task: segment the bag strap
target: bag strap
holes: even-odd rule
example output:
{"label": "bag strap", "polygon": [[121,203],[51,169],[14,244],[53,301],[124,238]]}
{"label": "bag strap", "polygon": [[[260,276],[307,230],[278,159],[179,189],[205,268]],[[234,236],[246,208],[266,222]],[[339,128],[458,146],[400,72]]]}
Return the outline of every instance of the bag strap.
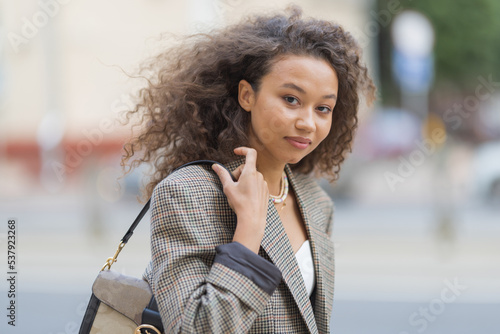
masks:
{"label": "bag strap", "polygon": [[[113,257],[109,257],[104,265],[101,270],[110,269],[112,264],[117,261],[117,257],[125,245],[132,236],[134,231],[137,226],[149,209],[150,205],[151,199],[149,199],[144,206],[130,227],[121,240],[117,250]],[[235,182],[237,181],[233,174],[222,164],[216,161],[210,160],[197,160],[185,164],[171,171],[174,172],[181,168],[186,167],[192,165],[210,165],[217,164],[221,166],[228,171],[232,178]]]}

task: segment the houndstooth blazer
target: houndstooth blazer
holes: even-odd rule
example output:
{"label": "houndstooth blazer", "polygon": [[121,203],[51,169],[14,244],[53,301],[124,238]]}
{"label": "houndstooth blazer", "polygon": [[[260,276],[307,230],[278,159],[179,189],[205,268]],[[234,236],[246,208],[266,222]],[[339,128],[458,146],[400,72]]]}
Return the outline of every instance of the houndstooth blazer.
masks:
{"label": "houndstooth blazer", "polygon": [[[208,166],[194,165],[177,170],[157,185],[152,196],[151,231],[152,260],[145,272],[144,277],[150,284],[155,295],[166,333],[330,333],[330,318],[332,307],[334,274],[333,245],[330,238],[333,218],[333,203],[326,193],[320,188],[312,176],[292,173],[287,164],[285,169],[291,186],[294,190],[311,245],[316,278],[315,290],[309,298],[293,251],[275,206],[269,202],[265,232],[258,255],[272,262],[281,272],[283,278],[271,296],[246,276],[214,261],[216,246],[231,243],[236,224],[236,216],[228,204],[218,177]],[[225,165],[231,172],[245,160],[241,159]]]}

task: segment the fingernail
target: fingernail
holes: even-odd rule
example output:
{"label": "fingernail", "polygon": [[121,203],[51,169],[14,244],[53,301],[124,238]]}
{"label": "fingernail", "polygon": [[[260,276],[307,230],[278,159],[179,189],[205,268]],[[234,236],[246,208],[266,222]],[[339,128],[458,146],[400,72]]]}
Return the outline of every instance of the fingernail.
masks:
{"label": "fingernail", "polygon": [[212,167],[212,168],[216,173],[219,167],[217,164],[213,164]]}

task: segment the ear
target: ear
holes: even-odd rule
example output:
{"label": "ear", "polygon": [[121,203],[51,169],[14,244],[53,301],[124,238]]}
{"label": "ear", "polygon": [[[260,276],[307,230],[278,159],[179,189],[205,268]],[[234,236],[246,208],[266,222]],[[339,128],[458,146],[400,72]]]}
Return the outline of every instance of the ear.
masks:
{"label": "ear", "polygon": [[238,100],[241,107],[249,113],[252,109],[255,102],[255,93],[250,83],[245,80],[241,80],[239,83],[238,90]]}

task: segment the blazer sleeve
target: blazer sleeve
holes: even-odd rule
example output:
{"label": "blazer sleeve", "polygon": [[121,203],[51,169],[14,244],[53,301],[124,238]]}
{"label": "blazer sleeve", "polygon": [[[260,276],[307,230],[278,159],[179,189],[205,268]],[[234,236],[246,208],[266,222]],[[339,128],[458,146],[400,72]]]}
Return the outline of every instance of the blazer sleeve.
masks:
{"label": "blazer sleeve", "polygon": [[[258,315],[263,312],[271,295],[281,279],[280,271],[271,263],[248,250],[250,254],[244,252],[246,248],[241,245],[230,245],[235,226],[227,226],[228,222],[234,220],[234,214],[228,207],[225,197],[221,191],[201,191],[199,187],[188,182],[170,181],[166,179],[157,186],[152,197],[151,235],[152,249],[152,285],[166,332],[183,333],[242,333],[248,331]],[[252,263],[262,267],[258,261],[265,261],[279,272],[279,277],[266,276],[265,271],[257,269],[252,271]],[[275,280],[270,284],[258,284],[258,277],[261,281],[266,279]]]}

